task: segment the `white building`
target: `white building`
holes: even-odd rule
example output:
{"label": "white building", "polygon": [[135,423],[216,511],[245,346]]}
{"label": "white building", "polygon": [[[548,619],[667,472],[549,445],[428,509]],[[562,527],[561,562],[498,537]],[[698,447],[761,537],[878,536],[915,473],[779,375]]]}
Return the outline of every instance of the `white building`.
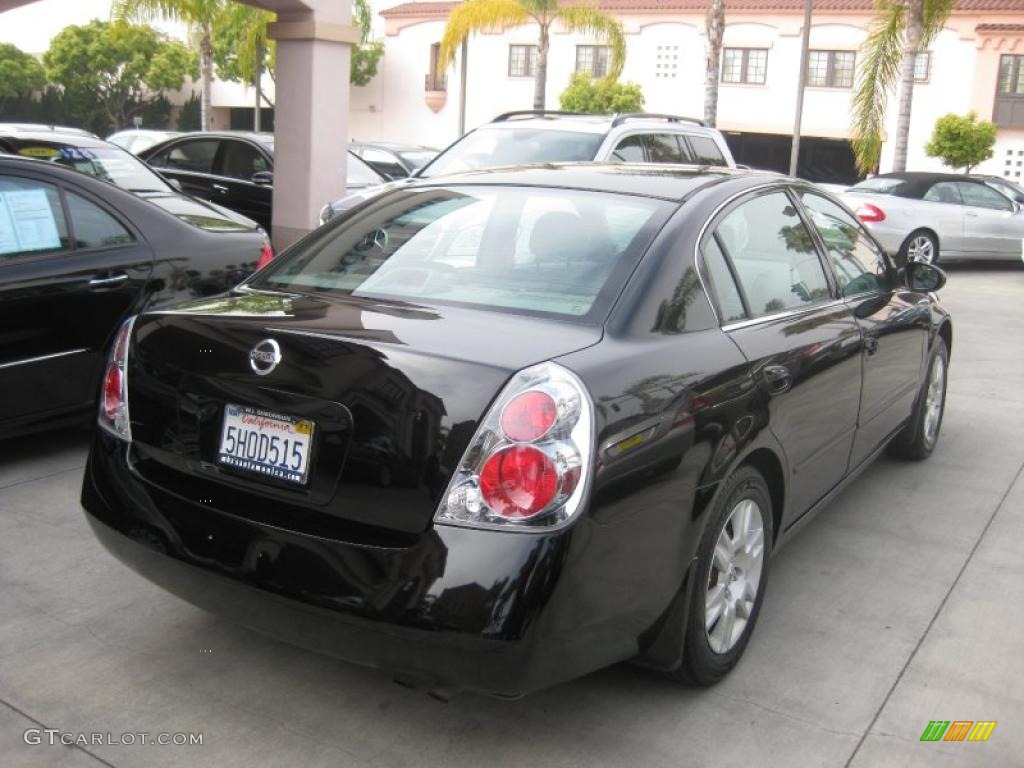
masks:
{"label": "white building", "polygon": [[[918,61],[920,80],[915,88],[908,168],[939,169],[939,161],[926,157],[923,149],[937,118],[945,113],[976,111],[983,119],[995,118],[999,128],[996,156],[982,169],[1019,178],[1024,157],[1024,2],[1020,0],[959,0],[946,26]],[[787,168],[797,91],[803,14],[803,0],[728,0],[718,122],[740,161],[763,167]],[[437,45],[454,2],[412,2],[383,10],[386,50],[378,76],[367,87],[351,89],[351,138],[445,146],[460,135],[460,60],[445,72],[436,72]],[[648,111],[697,116],[702,115],[706,0],[600,0],[600,6],[623,22],[627,41],[627,57],[622,79],[642,85]],[[850,107],[855,71],[873,12],[873,0],[815,0],[811,38],[810,82],[805,97],[803,170],[817,169],[819,178],[850,173]],[[470,129],[505,111],[532,108],[534,83],[528,60],[538,34],[535,24],[472,36],[468,44],[464,125]],[[599,66],[604,52],[599,41],[555,29],[550,43],[546,106],[554,110],[573,70]],[[883,147],[882,170],[891,163],[892,145],[887,141]],[[895,99],[888,110],[888,130],[895,128]]]}

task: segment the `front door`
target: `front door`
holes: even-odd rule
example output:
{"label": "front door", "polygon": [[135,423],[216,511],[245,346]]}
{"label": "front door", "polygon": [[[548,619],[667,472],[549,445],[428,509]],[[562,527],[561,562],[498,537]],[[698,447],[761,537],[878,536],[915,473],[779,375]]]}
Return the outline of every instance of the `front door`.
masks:
{"label": "front door", "polygon": [[31,175],[0,175],[0,393],[0,429],[11,432],[22,422],[90,406],[95,401],[100,373],[110,340],[122,318],[133,308],[152,268],[152,252],[121,222],[100,203],[71,188],[63,189]]}
{"label": "front door", "polygon": [[1022,258],[1024,238],[1024,217],[1009,199],[983,183],[970,181],[959,181],[957,184],[964,202],[965,251],[976,256],[1018,260]]}
{"label": "front door", "polygon": [[266,231],[270,232],[272,215],[272,185],[254,180],[259,178],[255,174],[266,174],[273,171],[272,161],[268,155],[247,141],[224,138],[221,143],[221,149],[215,163],[215,179],[212,185],[214,190],[213,201],[250,218],[259,223]]}

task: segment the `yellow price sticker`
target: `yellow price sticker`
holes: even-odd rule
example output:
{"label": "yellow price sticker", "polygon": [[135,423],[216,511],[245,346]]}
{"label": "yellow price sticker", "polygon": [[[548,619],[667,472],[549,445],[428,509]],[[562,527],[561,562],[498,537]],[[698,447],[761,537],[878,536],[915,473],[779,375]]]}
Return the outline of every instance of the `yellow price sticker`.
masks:
{"label": "yellow price sticker", "polygon": [[55,148],[47,147],[27,147],[19,150],[20,155],[29,157],[48,158],[60,156],[61,152]]}

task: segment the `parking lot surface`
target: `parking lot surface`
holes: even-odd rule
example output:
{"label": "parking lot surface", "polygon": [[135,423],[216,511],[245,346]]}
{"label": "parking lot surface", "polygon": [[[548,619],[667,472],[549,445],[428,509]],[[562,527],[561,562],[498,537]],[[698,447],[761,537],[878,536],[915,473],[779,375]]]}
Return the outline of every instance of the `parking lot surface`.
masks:
{"label": "parking lot surface", "polygon": [[[88,439],[81,433],[49,435],[0,445],[0,765],[14,766],[524,766],[550,768],[566,766],[1024,766],[1024,644],[1024,439],[1024,267],[954,267],[941,298],[954,314],[955,326],[947,410],[939,446],[929,462],[907,464],[883,457],[782,551],[775,563],[759,624],[741,664],[721,685],[705,690],[680,688],[634,666],[620,665],[511,703],[465,694],[445,704],[394,684],[389,676],[292,648],[205,614],[144,581],[111,558],[93,538],[77,502]],[[28,745],[23,732],[46,727],[68,733],[202,733],[202,745]],[[987,743],[919,741],[930,720],[992,720],[998,723]]]}

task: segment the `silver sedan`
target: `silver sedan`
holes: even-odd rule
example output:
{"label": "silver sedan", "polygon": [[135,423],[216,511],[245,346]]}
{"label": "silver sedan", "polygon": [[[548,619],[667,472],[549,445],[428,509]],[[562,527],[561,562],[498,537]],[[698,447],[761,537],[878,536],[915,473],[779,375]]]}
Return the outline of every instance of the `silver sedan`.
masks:
{"label": "silver sedan", "polygon": [[841,193],[844,200],[890,253],[898,258],[936,263],[941,258],[945,260],[970,259],[991,259],[1021,261],[1024,257],[1024,217],[1021,206],[983,181],[963,175],[932,173],[893,173],[873,177]]}

